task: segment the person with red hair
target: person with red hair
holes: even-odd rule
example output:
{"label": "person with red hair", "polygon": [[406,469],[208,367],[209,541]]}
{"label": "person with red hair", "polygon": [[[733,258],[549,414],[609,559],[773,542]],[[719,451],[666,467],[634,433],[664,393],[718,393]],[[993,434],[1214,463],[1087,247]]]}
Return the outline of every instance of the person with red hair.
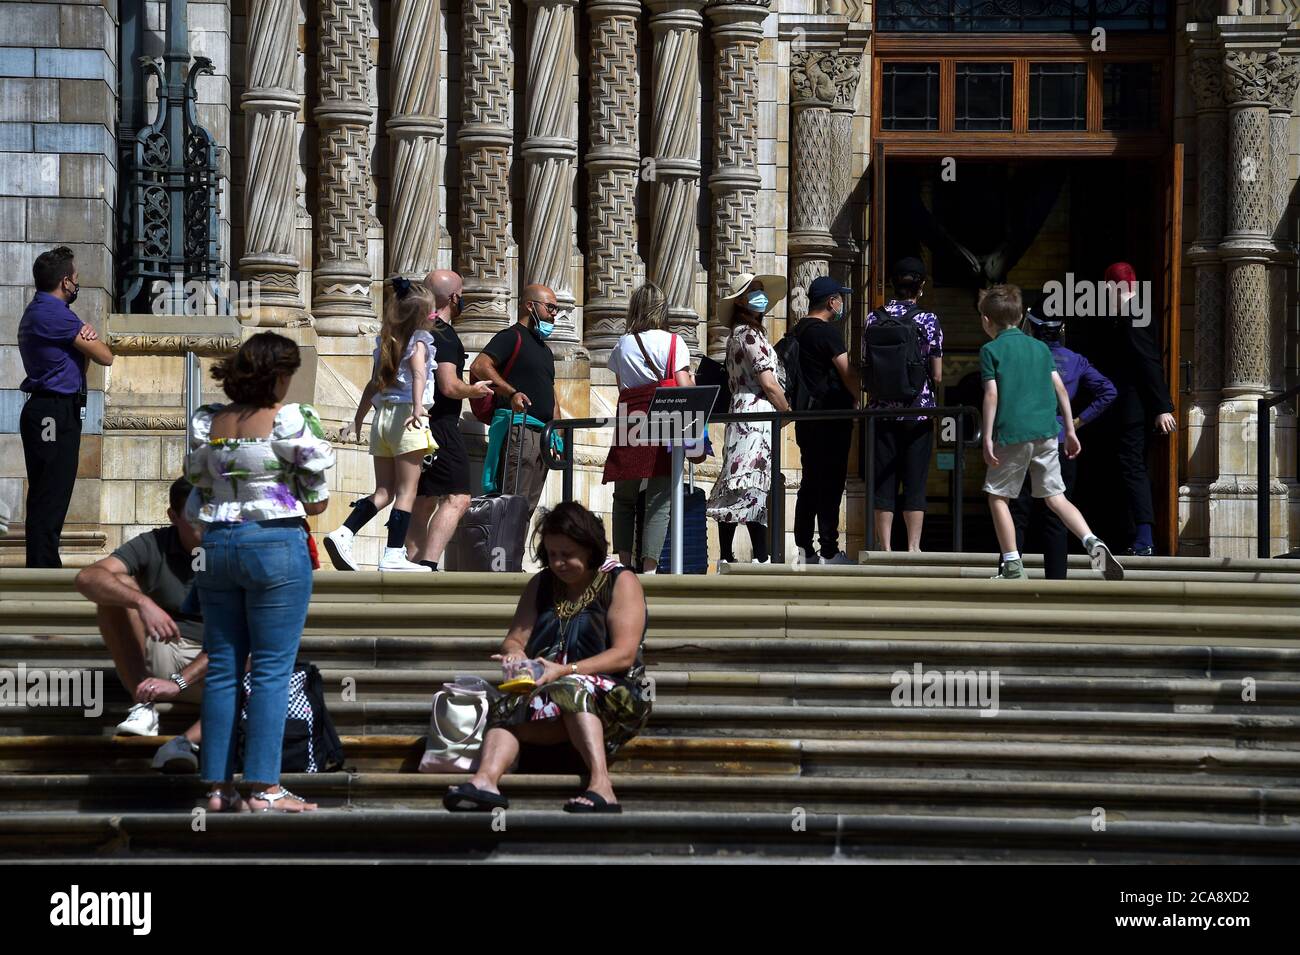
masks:
{"label": "person with red hair", "polygon": [[[1112,336],[1091,357],[1098,370],[1113,382],[1117,390],[1117,397],[1104,417],[1114,429],[1117,440],[1117,459],[1119,474],[1127,493],[1129,511],[1134,527],[1132,543],[1125,553],[1138,556],[1154,556],[1154,511],[1150,481],[1146,463],[1148,438],[1154,431],[1167,436],[1177,428],[1158,341],[1150,333],[1149,324],[1140,327],[1123,308],[1114,331],[1120,334],[1120,348]],[[1105,282],[1117,284],[1120,302],[1126,302],[1138,293],[1136,271],[1129,262],[1117,261],[1108,266],[1104,273]]]}

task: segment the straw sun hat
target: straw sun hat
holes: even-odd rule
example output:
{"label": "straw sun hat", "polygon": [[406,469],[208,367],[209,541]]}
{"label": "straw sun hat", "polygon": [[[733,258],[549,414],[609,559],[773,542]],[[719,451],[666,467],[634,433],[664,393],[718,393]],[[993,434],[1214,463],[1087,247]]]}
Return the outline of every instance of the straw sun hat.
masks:
{"label": "straw sun hat", "polygon": [[734,307],[749,286],[756,280],[760,281],[769,300],[769,304],[765,314],[770,311],[786,296],[788,287],[785,277],[777,274],[764,274],[740,273],[733,282],[728,294],[721,297],[718,302],[716,315],[719,322],[725,325],[731,325]]}

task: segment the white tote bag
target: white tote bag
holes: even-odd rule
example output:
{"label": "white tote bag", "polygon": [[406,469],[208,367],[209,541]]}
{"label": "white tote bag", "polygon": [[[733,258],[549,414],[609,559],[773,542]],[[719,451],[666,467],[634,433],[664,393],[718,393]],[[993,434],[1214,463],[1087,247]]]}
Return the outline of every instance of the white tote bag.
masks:
{"label": "white tote bag", "polygon": [[445,684],[433,697],[431,719],[425,752],[418,770],[425,773],[451,773],[477,770],[493,688],[486,680],[472,676],[458,676],[455,682]]}

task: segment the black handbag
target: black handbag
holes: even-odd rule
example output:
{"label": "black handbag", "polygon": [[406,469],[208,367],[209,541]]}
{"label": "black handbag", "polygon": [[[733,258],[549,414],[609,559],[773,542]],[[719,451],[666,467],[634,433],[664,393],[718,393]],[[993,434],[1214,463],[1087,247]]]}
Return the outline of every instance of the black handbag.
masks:
{"label": "black handbag", "polygon": [[730,409],[732,395],[729,381],[729,377],[723,364],[705,355],[700,361],[695,376],[696,384],[700,386],[709,386],[716,385],[719,389],[712,413],[717,414],[727,413]]}

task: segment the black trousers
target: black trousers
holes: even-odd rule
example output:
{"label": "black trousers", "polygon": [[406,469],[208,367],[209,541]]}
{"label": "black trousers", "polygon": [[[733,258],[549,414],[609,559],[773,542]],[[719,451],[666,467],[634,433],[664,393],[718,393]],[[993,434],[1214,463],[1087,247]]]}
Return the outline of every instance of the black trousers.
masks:
{"label": "black trousers", "polygon": [[1134,524],[1155,524],[1151,487],[1147,467],[1147,446],[1152,427],[1138,392],[1134,387],[1121,387],[1114,404],[1106,416],[1113,417],[1117,428],[1117,459],[1119,475],[1126,490],[1130,514]]}
{"label": "black trousers", "polygon": [[[1067,556],[1070,533],[1063,523],[1047,506],[1044,499],[1032,497],[1032,481],[1027,475],[1019,496],[1009,502],[1016,533],[1017,549],[1024,554],[1030,529],[1040,529],[1046,579],[1063,580],[1067,578]],[[1072,499],[1078,471],[1078,461],[1067,458],[1063,445],[1059,452],[1061,476],[1066,487],[1066,498]]]}
{"label": "black trousers", "polygon": [[839,510],[847,479],[848,461],[852,441],[853,421],[846,420],[829,422],[795,422],[795,435],[802,462],[802,480],[797,494],[794,519],[794,535],[796,546],[802,547],[806,555],[813,556],[814,523],[818,531],[821,556],[831,557],[839,551]]}
{"label": "black trousers", "polygon": [[25,528],[26,568],[60,568],[59,541],[76,479],[82,424],[78,397],[33,395],[24,405],[20,415],[20,429],[28,481]]}

